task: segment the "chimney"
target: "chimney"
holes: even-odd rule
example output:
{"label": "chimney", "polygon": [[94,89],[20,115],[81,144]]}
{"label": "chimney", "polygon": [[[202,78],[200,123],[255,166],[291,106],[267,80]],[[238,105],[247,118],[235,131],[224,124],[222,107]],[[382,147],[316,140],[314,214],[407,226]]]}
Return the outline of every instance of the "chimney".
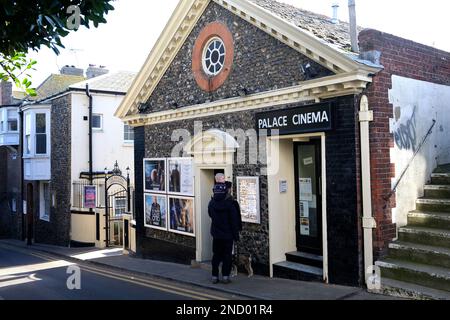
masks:
{"label": "chimney", "polygon": [[359,51],[358,38],[358,34],[356,16],[356,9],[355,0],[348,0],[349,11],[350,31],[351,44],[352,50],[353,52],[358,53]]}
{"label": "chimney", "polygon": [[63,75],[67,75],[80,76],[84,76],[84,70],[79,68],[74,67],[76,66],[71,66],[67,65],[63,67],[60,72]]}
{"label": "chimney", "polygon": [[12,103],[12,83],[10,82],[5,81],[1,80],[0,83],[0,106],[5,105],[11,105]]}
{"label": "chimney", "polygon": [[339,5],[336,1],[332,6],[333,12],[331,22],[334,24],[339,24],[338,13]]}
{"label": "chimney", "polygon": [[86,71],[86,77],[89,79],[94,78],[99,76],[104,75],[109,73],[109,69],[108,71],[105,66],[101,66],[97,67],[96,65],[90,64],[87,70]]}

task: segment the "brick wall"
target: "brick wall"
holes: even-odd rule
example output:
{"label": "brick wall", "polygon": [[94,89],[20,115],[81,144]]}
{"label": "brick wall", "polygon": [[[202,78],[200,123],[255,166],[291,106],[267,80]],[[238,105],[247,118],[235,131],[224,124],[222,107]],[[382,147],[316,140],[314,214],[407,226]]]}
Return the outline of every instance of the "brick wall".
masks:
{"label": "brick wall", "polygon": [[371,161],[373,212],[378,224],[374,237],[374,245],[376,258],[385,254],[389,242],[396,237],[396,225],[392,223],[392,208],[395,208],[397,200],[395,196],[387,197],[391,191],[391,180],[395,175],[395,167],[391,162],[390,149],[394,147],[394,140],[389,127],[390,119],[394,117],[393,107],[389,102],[389,91],[392,87],[392,76],[395,75],[439,84],[450,85],[450,53],[420,44],[392,35],[375,30],[368,29],[361,32],[359,37],[361,52],[377,51],[381,54],[380,63],[385,69],[376,75],[373,82],[365,92],[369,99],[370,108],[374,111],[374,121],[370,127]]}

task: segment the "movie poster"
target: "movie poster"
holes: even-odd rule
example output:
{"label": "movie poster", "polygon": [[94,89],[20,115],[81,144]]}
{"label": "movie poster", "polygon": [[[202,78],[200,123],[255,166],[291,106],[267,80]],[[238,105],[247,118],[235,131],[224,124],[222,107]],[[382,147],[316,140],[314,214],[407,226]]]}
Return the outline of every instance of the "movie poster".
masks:
{"label": "movie poster", "polygon": [[173,197],[169,196],[169,220],[170,218],[169,230],[173,232],[195,237],[194,224],[195,226],[194,215],[194,198],[177,197]]}
{"label": "movie poster", "polygon": [[193,162],[192,158],[172,158],[168,160],[168,168],[169,172],[168,179],[168,192],[172,194],[176,194],[184,196],[194,196],[194,183]]}
{"label": "movie poster", "polygon": [[146,192],[159,193],[165,193],[166,189],[166,159],[144,159],[144,189]]}
{"label": "movie poster", "polygon": [[145,194],[144,198],[145,208],[144,223],[146,227],[151,228],[163,230],[167,230],[167,197],[163,195],[155,194]]}

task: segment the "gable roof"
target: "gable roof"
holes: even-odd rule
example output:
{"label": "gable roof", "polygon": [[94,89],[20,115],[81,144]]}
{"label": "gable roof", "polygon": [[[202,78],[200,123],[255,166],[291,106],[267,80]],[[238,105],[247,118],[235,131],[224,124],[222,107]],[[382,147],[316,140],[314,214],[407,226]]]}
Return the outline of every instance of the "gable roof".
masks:
{"label": "gable roof", "polygon": [[86,81],[80,82],[74,84],[69,87],[70,90],[80,90],[84,91],[86,88],[86,84],[89,84],[89,89],[94,92],[113,93],[125,94],[128,90],[137,74],[136,72],[124,71],[120,71],[116,72],[110,73],[90,79]]}
{"label": "gable roof", "polygon": [[[313,29],[320,36],[318,32],[320,27],[312,28],[315,22],[320,21],[325,24],[323,16],[315,14],[313,18],[307,18],[306,11],[293,9],[289,6],[280,4],[272,0],[180,0],[178,5],[160,37],[150,53],[145,63],[126,96],[115,113],[117,117],[124,118],[129,115],[137,112],[139,104],[144,103],[148,100],[208,5],[213,1],[289,46],[337,74],[344,74],[361,70],[367,75],[377,72],[379,67],[361,61],[356,54],[344,52],[345,40],[342,32],[337,32],[334,36],[330,26],[326,26],[331,30],[322,33],[322,38],[315,35]],[[270,12],[266,7],[272,7]],[[339,40],[333,41],[333,36]],[[342,40],[338,35],[342,33]],[[305,28],[312,29],[307,32]],[[301,29],[297,24],[302,25]]]}
{"label": "gable roof", "polygon": [[[341,21],[337,24],[333,23],[330,17],[301,9],[291,5],[272,0],[248,0],[271,12],[283,19],[293,24],[307,32],[324,41],[330,46],[334,46],[344,51],[351,52],[351,41],[349,32],[350,26],[348,23]],[[360,32],[363,28],[359,28]]]}
{"label": "gable roof", "polygon": [[34,101],[41,101],[45,99],[53,96],[66,90],[71,85],[78,82],[85,80],[84,76],[79,76],[59,74],[51,74],[44,82],[37,87],[36,92],[37,95],[33,97],[28,97],[29,100]]}

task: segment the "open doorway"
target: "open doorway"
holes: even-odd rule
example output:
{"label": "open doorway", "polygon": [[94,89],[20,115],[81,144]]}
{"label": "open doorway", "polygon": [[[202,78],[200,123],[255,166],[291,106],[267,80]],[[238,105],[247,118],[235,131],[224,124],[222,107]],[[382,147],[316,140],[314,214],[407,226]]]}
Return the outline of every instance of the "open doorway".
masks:
{"label": "open doorway", "polygon": [[199,262],[208,262],[212,260],[212,238],[210,234],[211,222],[208,212],[208,206],[213,194],[213,189],[215,182],[215,175],[219,173],[226,174],[224,169],[212,169],[200,169],[200,179],[199,183],[200,189],[200,212],[197,213],[201,215],[201,223],[199,232],[198,236],[200,237],[200,258]]}

